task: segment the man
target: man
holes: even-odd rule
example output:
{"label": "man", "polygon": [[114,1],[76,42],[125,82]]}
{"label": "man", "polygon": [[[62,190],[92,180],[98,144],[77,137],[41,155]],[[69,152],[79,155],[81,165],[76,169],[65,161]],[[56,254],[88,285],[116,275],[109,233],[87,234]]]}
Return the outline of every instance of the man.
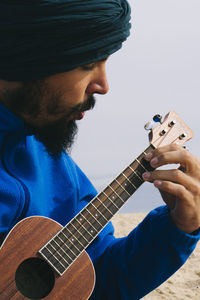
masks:
{"label": "man", "polygon": [[[40,215],[49,217],[64,225],[82,209],[96,194],[94,187],[65,151],[70,149],[76,132],[76,120],[82,119],[85,111],[93,107],[95,103],[94,94],[106,94],[108,90],[105,67],[108,57],[120,48],[123,41],[129,36],[130,22],[130,9],[126,0],[96,0],[84,1],[54,0],[20,1],[0,1],[0,32],[1,36],[0,59],[0,135],[1,139],[0,180],[0,228],[2,240],[16,223],[27,216]],[[139,226],[126,237],[119,239],[114,239],[112,223],[109,223],[87,249],[95,267],[96,275],[96,284],[91,299],[139,299],[159,285],[175,272],[189,257],[200,237],[200,163],[197,158],[184,149],[175,145],[160,148],[148,154],[146,158],[154,168],[171,163],[179,163],[185,170],[157,170],[143,174],[144,179],[152,182],[161,190],[164,201],[168,204],[152,211]]]}

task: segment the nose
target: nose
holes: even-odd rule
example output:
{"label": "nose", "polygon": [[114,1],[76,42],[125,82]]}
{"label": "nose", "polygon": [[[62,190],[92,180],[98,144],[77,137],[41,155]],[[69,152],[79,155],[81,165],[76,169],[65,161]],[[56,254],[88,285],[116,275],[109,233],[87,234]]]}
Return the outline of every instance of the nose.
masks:
{"label": "nose", "polygon": [[87,88],[87,91],[85,91],[89,94],[104,94],[108,93],[109,89],[109,87],[106,74],[105,65],[104,63],[104,65],[100,65],[100,67],[96,69],[96,71],[93,78],[92,79]]}

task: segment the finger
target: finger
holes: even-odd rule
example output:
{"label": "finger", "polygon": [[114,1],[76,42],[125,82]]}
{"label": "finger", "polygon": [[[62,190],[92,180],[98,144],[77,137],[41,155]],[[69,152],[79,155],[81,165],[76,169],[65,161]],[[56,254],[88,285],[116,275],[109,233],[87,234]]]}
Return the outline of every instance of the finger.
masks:
{"label": "finger", "polygon": [[[176,145],[168,145],[156,149],[149,153],[145,156],[145,159],[151,163],[149,164],[158,165],[159,167],[159,162],[158,160],[163,158],[164,160],[164,155],[167,153],[175,152],[180,151],[182,150],[180,146]],[[167,160],[166,163],[168,163]],[[160,162],[161,164],[161,161]]]}
{"label": "finger", "polygon": [[164,165],[169,164],[179,164],[186,169],[186,172],[191,173],[197,172],[197,169],[200,175],[199,161],[197,158],[186,150],[179,146],[175,145],[173,147],[167,147],[168,149],[170,148],[171,151],[165,152],[166,147],[164,147],[157,149],[152,154],[152,158],[150,159],[150,163],[153,168],[157,168]]}
{"label": "finger", "polygon": [[199,183],[196,179],[189,176],[178,169],[174,169],[170,170],[156,170],[152,172],[147,172],[143,173],[142,178],[146,181],[154,182],[156,180],[165,181],[169,181],[175,183],[177,183],[183,186],[194,194],[196,194],[200,193],[200,187]]}
{"label": "finger", "polygon": [[155,180],[154,182],[154,186],[160,190],[162,191],[173,195],[182,201],[187,201],[188,203],[191,201],[187,200],[191,198],[191,193],[183,186],[179,184],[167,181]]}
{"label": "finger", "polygon": [[155,149],[149,153],[147,154],[145,158],[149,161],[154,157],[159,155],[160,154],[167,152],[182,150],[182,147],[176,144],[171,144],[169,145],[164,146],[160,147],[159,147]]}

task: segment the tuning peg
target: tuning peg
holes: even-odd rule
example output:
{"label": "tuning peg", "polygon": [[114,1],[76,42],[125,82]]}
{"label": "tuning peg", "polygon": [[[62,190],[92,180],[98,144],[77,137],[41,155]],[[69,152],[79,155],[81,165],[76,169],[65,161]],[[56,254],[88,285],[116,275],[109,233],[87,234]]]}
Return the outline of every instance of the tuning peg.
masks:
{"label": "tuning peg", "polygon": [[160,114],[156,114],[153,118],[153,121],[157,123],[157,122],[161,123],[162,117]]}
{"label": "tuning peg", "polygon": [[146,131],[147,130],[152,130],[155,124],[155,122],[151,121],[150,121],[146,123],[144,127]]}
{"label": "tuning peg", "polygon": [[153,121],[150,121],[146,123],[144,127],[146,131],[147,130],[151,130],[155,127],[155,123],[160,122],[161,124],[162,116],[158,114],[153,117]]}

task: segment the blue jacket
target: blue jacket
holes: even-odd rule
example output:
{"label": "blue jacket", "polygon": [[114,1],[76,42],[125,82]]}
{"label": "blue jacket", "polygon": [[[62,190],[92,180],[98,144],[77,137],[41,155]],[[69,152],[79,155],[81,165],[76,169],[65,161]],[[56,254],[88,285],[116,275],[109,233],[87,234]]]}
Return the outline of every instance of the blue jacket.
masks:
{"label": "blue jacket", "polygon": [[[5,236],[16,223],[23,218],[34,215],[39,215],[51,218],[64,225],[96,195],[96,190],[87,178],[71,158],[64,152],[60,159],[54,159],[50,157],[41,143],[35,140],[34,136],[28,135],[21,120],[0,104],[0,143],[1,147],[0,156],[0,233]],[[100,300],[105,299],[115,300],[119,299],[130,300],[139,299],[159,285],[175,272],[187,259],[194,249],[200,237],[200,233],[194,236],[184,233],[177,229],[170,219],[168,209],[165,205],[154,210],[126,237],[117,239],[113,235],[113,227],[110,222],[87,249],[94,264],[96,272],[96,284],[91,299]]]}

